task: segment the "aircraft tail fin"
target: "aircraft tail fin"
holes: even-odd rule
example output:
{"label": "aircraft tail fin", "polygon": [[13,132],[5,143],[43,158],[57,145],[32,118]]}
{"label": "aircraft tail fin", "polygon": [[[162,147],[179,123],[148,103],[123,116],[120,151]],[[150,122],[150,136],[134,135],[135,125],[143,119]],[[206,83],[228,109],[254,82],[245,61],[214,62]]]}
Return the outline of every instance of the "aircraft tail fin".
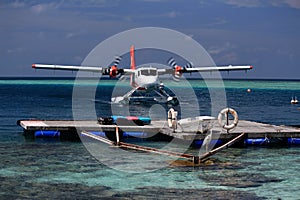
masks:
{"label": "aircraft tail fin", "polygon": [[[133,70],[137,69],[136,68],[134,54],[135,49],[134,51],[134,45],[132,45],[130,49],[130,50],[131,66],[129,67]],[[134,81],[134,76],[135,75],[131,74],[130,79],[130,83],[133,88],[137,87],[136,86],[135,79]]]}
{"label": "aircraft tail fin", "polygon": [[130,53],[131,63],[131,69],[136,69],[135,61],[134,54],[134,50],[135,52],[134,47],[134,45],[132,45],[130,49]]}

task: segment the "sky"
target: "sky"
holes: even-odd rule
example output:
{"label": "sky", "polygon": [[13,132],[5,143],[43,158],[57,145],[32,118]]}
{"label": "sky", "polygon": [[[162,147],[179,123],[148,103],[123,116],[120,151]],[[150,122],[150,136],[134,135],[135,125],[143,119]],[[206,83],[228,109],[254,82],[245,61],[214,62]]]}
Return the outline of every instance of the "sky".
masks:
{"label": "sky", "polygon": [[89,52],[98,44],[109,37],[123,31],[135,28],[146,27],[159,27],[171,29],[181,32],[191,37],[203,46],[217,65],[231,65],[248,64],[253,65],[254,69],[245,74],[244,72],[232,72],[223,74],[223,78],[268,79],[300,79],[300,0],[212,0],[208,1],[194,0],[108,0],[64,0],[60,1],[44,0],[22,0],[12,1],[0,0],[0,77],[9,77],[16,76],[20,77],[69,76],[71,72],[36,71],[31,68],[32,63],[47,63],[71,65],[80,65]]}

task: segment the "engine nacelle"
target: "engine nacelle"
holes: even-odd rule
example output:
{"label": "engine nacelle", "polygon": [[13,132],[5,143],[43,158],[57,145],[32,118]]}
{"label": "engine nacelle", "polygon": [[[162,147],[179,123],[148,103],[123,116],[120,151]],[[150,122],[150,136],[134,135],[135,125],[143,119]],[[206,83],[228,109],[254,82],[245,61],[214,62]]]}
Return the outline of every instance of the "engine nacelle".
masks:
{"label": "engine nacelle", "polygon": [[183,71],[182,67],[181,67],[177,65],[174,70],[174,76],[177,80],[178,79],[182,76],[182,71]]}
{"label": "engine nacelle", "polygon": [[112,66],[110,69],[109,75],[111,75],[109,76],[115,78],[118,74],[118,68],[116,66]]}

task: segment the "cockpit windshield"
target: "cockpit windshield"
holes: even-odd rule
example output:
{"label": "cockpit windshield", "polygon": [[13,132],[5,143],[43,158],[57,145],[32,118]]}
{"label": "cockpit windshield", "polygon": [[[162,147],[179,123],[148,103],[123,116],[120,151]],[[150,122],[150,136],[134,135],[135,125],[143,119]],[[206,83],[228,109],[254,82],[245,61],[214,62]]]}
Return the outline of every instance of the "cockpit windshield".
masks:
{"label": "cockpit windshield", "polygon": [[141,75],[148,76],[156,76],[157,74],[157,70],[153,69],[145,69],[141,70]]}

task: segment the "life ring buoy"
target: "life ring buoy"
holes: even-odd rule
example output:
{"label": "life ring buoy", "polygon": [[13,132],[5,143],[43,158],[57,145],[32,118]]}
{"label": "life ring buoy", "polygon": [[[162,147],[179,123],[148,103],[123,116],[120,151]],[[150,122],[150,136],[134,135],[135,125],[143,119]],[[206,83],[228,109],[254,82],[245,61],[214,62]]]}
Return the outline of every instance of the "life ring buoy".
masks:
{"label": "life ring buoy", "polygon": [[169,128],[173,128],[173,130],[177,129],[177,113],[172,107],[168,112],[168,124]]}
{"label": "life ring buoy", "polygon": [[[238,115],[236,111],[234,109],[230,108],[226,108],[224,109],[219,113],[218,118],[218,122],[221,126],[223,128],[227,130],[230,130],[237,126],[238,122],[239,118],[238,120]],[[223,114],[225,119],[227,122],[227,119],[229,112],[234,118],[233,123],[229,124],[223,123]]]}

